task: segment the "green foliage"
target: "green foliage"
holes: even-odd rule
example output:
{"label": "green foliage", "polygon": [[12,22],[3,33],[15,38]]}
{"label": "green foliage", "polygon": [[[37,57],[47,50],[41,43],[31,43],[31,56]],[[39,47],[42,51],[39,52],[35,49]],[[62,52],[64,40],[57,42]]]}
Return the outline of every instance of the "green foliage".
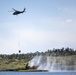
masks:
{"label": "green foliage", "polygon": [[[57,59],[60,60],[59,58],[63,59],[64,60],[65,59],[65,60],[71,59],[71,61],[69,60],[69,64],[67,65],[76,64],[75,62],[76,62],[75,60],[76,60],[76,50],[67,47],[67,48],[56,49],[54,48],[53,50],[48,50],[44,52],[38,52],[38,51],[34,53],[27,53],[27,54],[11,54],[12,55],[0,54],[0,70],[20,70],[20,69],[28,69],[29,67],[27,63],[35,56],[38,55],[39,56],[39,55],[42,55],[42,56],[53,56],[53,59],[54,57],[56,58],[56,57],[59,57]],[[68,57],[71,56],[71,58]],[[58,62],[58,61],[55,61]],[[35,67],[32,67],[35,68]],[[44,59],[44,60],[46,60]],[[61,57],[62,57],[62,58]],[[66,58],[66,59],[65,58]],[[61,61],[62,62],[62,61]],[[67,62],[68,63],[68,62]]]}

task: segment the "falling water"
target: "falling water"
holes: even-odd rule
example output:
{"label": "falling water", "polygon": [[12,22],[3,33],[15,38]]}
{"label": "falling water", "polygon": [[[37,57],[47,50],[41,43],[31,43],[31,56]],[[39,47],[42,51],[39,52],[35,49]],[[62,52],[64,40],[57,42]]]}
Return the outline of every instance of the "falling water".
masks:
{"label": "falling water", "polygon": [[51,56],[50,57],[46,56],[36,56],[30,61],[29,62],[29,66],[32,67],[34,66],[37,67],[38,70],[47,70],[51,72],[52,71],[70,71],[68,70],[72,71],[70,70],[76,70],[75,66],[76,68],[76,66],[73,61],[70,60],[72,59],[69,60],[61,58],[57,57],[59,58]]}
{"label": "falling water", "polygon": [[29,60],[29,65],[30,67],[37,66],[39,65],[41,60],[42,56],[35,56],[30,62]]}

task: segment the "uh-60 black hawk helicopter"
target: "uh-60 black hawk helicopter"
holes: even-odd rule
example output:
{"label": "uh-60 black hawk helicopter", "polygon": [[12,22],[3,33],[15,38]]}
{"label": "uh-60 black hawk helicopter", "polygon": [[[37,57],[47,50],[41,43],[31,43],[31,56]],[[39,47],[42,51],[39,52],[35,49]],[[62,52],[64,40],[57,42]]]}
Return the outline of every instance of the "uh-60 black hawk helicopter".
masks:
{"label": "uh-60 black hawk helicopter", "polygon": [[19,11],[14,9],[15,8],[12,8],[14,11],[13,15],[17,15],[25,12],[26,8],[23,9],[23,11]]}

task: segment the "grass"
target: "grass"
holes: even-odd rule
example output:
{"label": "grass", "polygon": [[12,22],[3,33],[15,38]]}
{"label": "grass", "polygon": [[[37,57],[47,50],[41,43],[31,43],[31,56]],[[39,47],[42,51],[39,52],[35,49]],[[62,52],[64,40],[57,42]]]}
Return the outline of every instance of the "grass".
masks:
{"label": "grass", "polygon": [[0,59],[0,70],[12,69],[25,68],[25,67],[27,63],[24,58],[24,61],[23,59],[21,60],[15,59],[13,60],[9,59],[11,60],[5,59]]}
{"label": "grass", "polygon": [[[24,69],[29,60],[25,59],[1,59],[0,57],[0,70],[5,70],[14,69],[12,70],[16,69]],[[49,59],[49,61],[53,61],[56,60],[57,64],[59,62],[64,64],[62,65],[64,65],[66,61],[66,65],[70,65],[69,66],[69,69],[73,67],[74,66],[76,66],[76,55],[72,55],[70,56],[56,56],[58,57],[54,56],[48,57]],[[68,66],[64,66],[66,67]],[[21,70],[23,71],[25,70]]]}

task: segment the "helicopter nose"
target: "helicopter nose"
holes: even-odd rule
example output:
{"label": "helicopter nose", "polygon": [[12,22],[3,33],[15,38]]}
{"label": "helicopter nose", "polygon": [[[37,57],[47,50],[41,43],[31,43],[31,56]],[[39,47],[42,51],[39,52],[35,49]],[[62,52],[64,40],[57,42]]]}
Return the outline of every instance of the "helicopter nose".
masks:
{"label": "helicopter nose", "polygon": [[13,15],[18,15],[15,13],[13,13]]}
{"label": "helicopter nose", "polygon": [[12,14],[15,15],[15,13]]}

